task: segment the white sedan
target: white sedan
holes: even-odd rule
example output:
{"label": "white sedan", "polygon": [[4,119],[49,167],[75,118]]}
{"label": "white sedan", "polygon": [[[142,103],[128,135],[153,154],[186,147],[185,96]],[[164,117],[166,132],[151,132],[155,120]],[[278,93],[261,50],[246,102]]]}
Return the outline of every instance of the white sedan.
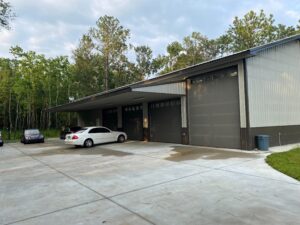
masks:
{"label": "white sedan", "polygon": [[75,133],[70,134],[66,135],[65,144],[73,145],[78,146],[91,147],[95,144],[114,142],[119,142],[121,143],[128,139],[126,133],[122,132],[112,131],[109,129],[105,127],[85,127]]}

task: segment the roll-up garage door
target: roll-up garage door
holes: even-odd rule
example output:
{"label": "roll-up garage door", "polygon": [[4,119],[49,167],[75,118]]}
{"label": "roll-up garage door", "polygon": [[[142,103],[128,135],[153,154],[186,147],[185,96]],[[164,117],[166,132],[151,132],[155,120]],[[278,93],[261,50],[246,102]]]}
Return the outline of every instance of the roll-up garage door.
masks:
{"label": "roll-up garage door", "polygon": [[239,106],[239,95],[238,84],[237,67],[232,67],[227,69],[217,71],[202,75],[192,79],[188,97],[189,115],[189,126],[190,144],[194,145],[229,148],[240,148],[240,129]]}
{"label": "roll-up garage door", "polygon": [[123,128],[127,135],[129,140],[143,140],[143,112],[142,105],[133,105],[131,106],[127,106],[123,107]]}
{"label": "roll-up garage door", "polygon": [[149,104],[150,134],[150,140],[153,141],[160,142],[177,143],[181,143],[181,114],[180,99],[175,99],[171,100],[164,101],[151,103]]}
{"label": "roll-up garage door", "polygon": [[112,130],[115,131],[117,130],[118,121],[117,108],[113,108],[111,109],[104,109],[103,112],[103,126],[106,127],[107,127]]}

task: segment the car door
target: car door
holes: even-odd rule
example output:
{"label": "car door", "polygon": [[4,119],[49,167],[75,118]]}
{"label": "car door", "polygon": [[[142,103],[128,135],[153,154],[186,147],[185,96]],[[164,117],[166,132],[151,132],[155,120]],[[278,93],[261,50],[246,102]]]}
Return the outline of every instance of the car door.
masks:
{"label": "car door", "polygon": [[110,142],[114,141],[113,140],[112,136],[112,132],[109,129],[102,127],[97,129],[99,129],[99,138],[101,139],[101,143]]}
{"label": "car door", "polygon": [[89,135],[92,140],[93,140],[94,144],[96,144],[101,143],[99,137],[99,133],[98,128],[93,128],[89,131]]}

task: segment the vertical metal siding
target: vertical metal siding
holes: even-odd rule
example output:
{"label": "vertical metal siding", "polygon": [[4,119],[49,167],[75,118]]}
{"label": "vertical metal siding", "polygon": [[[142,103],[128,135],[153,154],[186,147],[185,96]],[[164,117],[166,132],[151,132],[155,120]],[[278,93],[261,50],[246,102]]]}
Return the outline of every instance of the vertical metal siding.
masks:
{"label": "vertical metal siding", "polygon": [[159,85],[152,86],[139,88],[135,88],[131,91],[146,92],[160,93],[171,94],[178,94],[185,95],[185,82],[178,82],[180,83],[175,83]]}
{"label": "vertical metal siding", "polygon": [[245,84],[244,67],[244,63],[241,61],[238,65],[238,76],[239,94],[239,101],[240,119],[240,127],[242,128],[246,128],[246,109],[245,98],[246,100],[245,93]]}
{"label": "vertical metal siding", "polygon": [[181,96],[181,124],[182,128],[187,128],[187,119],[186,104],[186,96]]}
{"label": "vertical metal siding", "polygon": [[298,41],[278,46],[261,52],[257,55],[251,58],[247,59],[246,63],[247,67],[248,79],[249,108],[250,124],[251,127],[283,126],[290,125],[296,125],[300,124],[300,52],[300,46]]}
{"label": "vertical metal siding", "polygon": [[189,134],[191,144],[196,145],[213,147],[234,148],[238,149],[241,147],[240,136],[240,120],[239,97],[238,72],[236,67],[232,67],[216,71],[201,75],[192,79],[192,82],[188,92]]}

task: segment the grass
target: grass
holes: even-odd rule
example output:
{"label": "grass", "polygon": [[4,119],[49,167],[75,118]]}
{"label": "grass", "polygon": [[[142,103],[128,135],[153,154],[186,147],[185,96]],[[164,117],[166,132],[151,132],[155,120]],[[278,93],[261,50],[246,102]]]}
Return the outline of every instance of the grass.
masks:
{"label": "grass", "polygon": [[[20,130],[19,130],[15,132],[14,131],[12,132],[11,133],[10,139],[8,139],[8,133],[7,131],[3,131],[1,132],[2,136],[2,138],[6,143],[9,142],[13,142],[20,141],[22,135],[22,131]],[[40,130],[42,134],[43,134],[45,138],[49,138],[56,137],[58,138],[60,133],[60,130],[54,129],[48,129],[46,130]]]}
{"label": "grass", "polygon": [[296,148],[286,152],[276,153],[274,153],[270,155],[266,158],[266,162],[272,167],[277,170],[283,173],[300,181],[300,148]]}

